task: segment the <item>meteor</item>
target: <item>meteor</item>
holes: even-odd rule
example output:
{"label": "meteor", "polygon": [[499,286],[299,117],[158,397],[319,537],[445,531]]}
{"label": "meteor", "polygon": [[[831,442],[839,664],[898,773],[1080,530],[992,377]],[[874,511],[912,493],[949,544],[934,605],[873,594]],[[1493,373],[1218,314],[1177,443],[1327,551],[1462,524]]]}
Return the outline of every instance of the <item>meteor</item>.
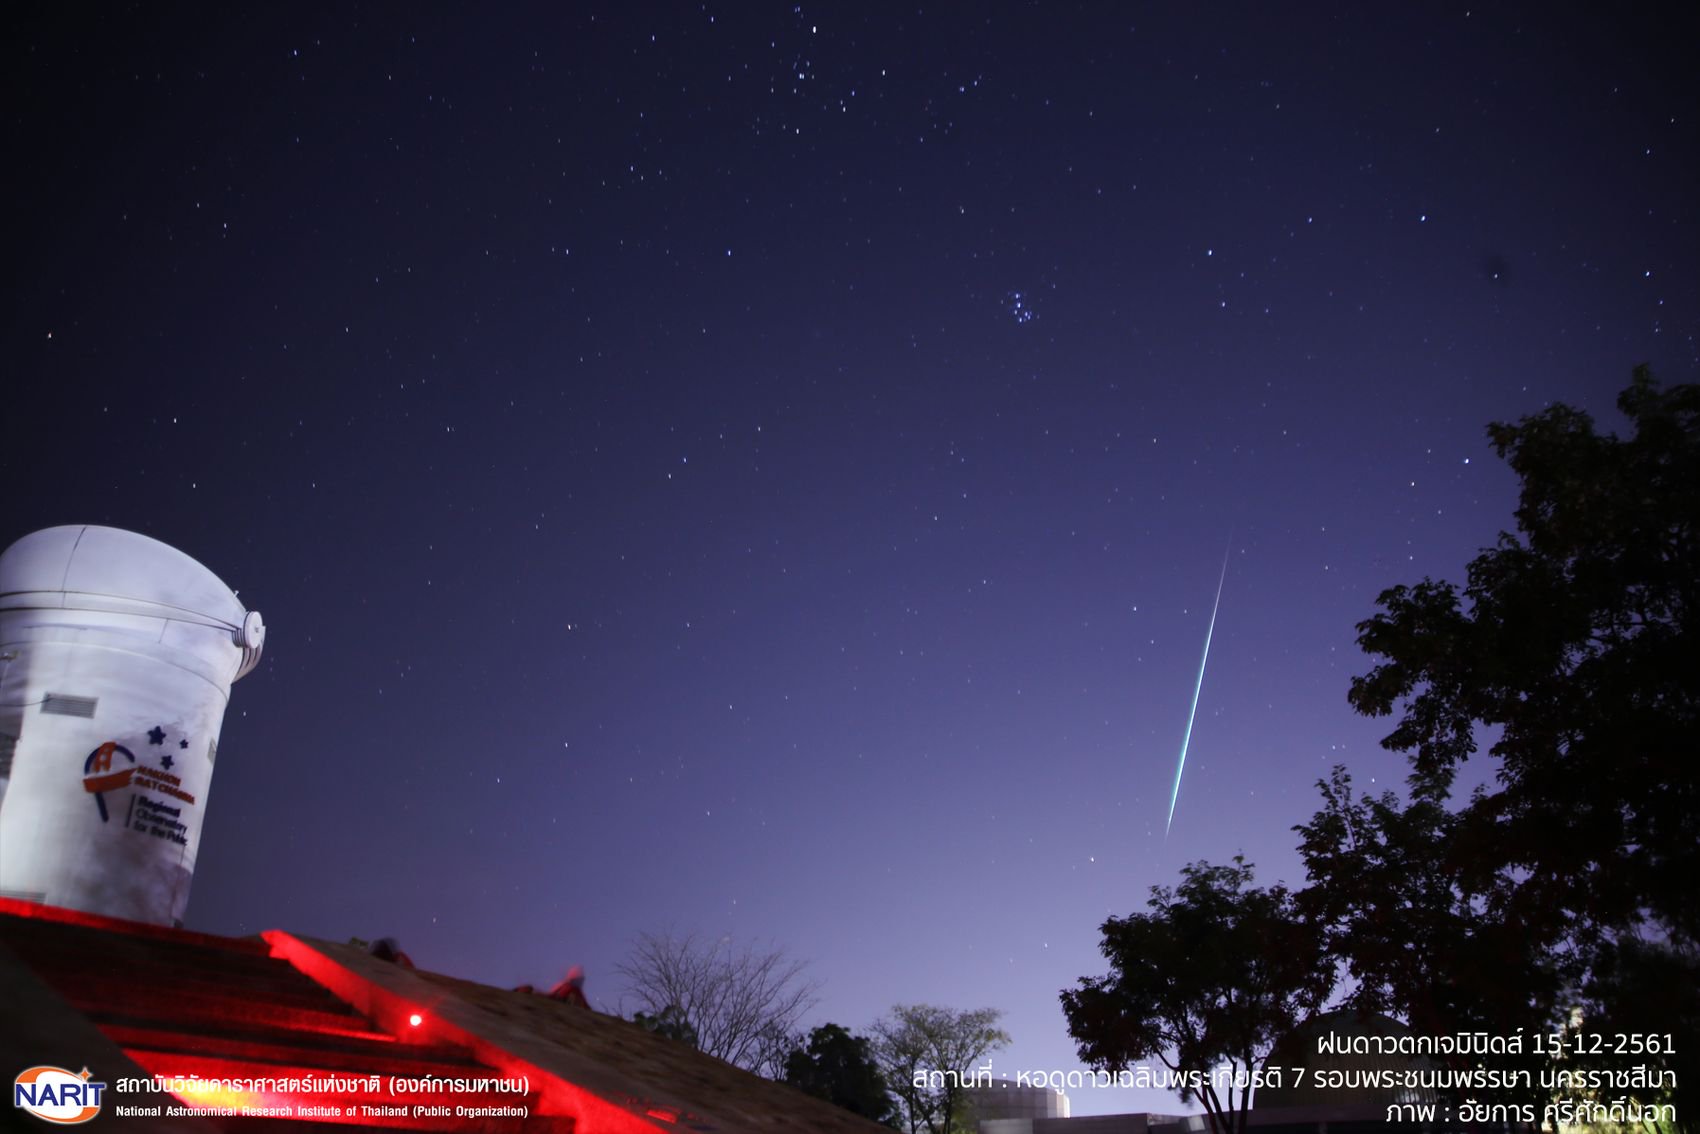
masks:
{"label": "meteor", "polygon": [[1207,634],[1182,748],[1180,753],[1165,833],[1165,841],[1171,827],[1197,708],[1224,582],[1231,545],[1231,539],[1229,549],[1225,549],[1224,558]]}

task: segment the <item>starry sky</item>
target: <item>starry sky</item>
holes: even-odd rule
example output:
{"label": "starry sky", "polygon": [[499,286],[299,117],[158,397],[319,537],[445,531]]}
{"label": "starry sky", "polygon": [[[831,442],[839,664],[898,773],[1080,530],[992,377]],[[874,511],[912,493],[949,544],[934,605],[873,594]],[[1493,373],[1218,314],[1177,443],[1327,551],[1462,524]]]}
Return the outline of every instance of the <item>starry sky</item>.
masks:
{"label": "starry sky", "polygon": [[[1483,429],[1565,400],[1619,428],[1613,399],[1642,361],[1667,383],[1700,381],[1696,81],[1677,7],[1472,6],[1437,5],[813,4],[282,5],[252,10],[35,5],[6,36],[6,520],[0,541],[58,523],[112,524],[163,539],[206,563],[268,619],[265,660],[232,690],[187,924],[210,932],[396,937],[422,966],[497,984],[550,983],[581,962],[593,1004],[621,1006],[614,966],[644,930],[783,946],[824,983],[812,1019],[862,1029],[896,1001],[1001,1008],[1013,1040],[993,1073],[1077,1069],[1056,993],[1102,968],[1097,931],[1191,861],[1247,854],[1263,882],[1303,883],[1291,827],[1317,810],[1316,781],[1341,761],[1367,786],[1398,786],[1405,770],[1344,697],[1367,663],[1353,636],[1385,586],[1460,572],[1510,522],[1516,488]],[[1171,832],[1164,824],[1219,577],[1222,598]],[[1181,1108],[1172,1095],[1076,1090],[1075,1114]]]}

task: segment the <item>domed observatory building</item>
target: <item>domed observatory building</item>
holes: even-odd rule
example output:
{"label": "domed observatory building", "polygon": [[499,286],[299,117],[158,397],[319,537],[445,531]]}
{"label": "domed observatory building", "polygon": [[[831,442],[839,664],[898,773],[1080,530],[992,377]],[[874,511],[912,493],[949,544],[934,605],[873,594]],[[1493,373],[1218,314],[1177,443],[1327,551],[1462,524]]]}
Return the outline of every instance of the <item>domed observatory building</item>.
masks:
{"label": "domed observatory building", "polygon": [[143,535],[105,527],[69,525],[30,533],[0,555],[0,896],[164,925],[180,925],[187,904],[230,685],[259,663],[265,625],[216,575],[186,554]]}

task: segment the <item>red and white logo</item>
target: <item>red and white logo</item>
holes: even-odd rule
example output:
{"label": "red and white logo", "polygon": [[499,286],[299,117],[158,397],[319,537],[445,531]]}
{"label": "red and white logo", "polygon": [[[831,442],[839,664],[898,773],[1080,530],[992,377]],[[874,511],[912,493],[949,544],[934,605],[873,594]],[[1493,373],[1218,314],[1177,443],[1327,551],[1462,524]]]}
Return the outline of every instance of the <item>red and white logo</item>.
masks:
{"label": "red and white logo", "polygon": [[63,1125],[81,1124],[89,1121],[100,1113],[102,1096],[107,1084],[90,1080],[90,1071],[85,1067],[79,1072],[72,1072],[60,1067],[41,1065],[24,1070],[14,1080],[13,1106],[48,1122]]}

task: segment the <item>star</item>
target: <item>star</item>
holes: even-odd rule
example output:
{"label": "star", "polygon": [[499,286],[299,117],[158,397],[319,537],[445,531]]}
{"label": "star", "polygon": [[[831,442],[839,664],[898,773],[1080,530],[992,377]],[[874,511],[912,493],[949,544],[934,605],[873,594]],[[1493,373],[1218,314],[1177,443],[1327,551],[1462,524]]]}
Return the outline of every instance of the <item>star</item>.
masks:
{"label": "star", "polygon": [[162,745],[165,735],[163,728],[156,726],[147,733],[150,745]]}
{"label": "star", "polygon": [[189,745],[189,741],[185,738],[180,740],[179,745],[180,749],[187,749]]}
{"label": "star", "polygon": [[168,770],[173,766],[174,758],[168,753],[161,757],[161,766]]}

